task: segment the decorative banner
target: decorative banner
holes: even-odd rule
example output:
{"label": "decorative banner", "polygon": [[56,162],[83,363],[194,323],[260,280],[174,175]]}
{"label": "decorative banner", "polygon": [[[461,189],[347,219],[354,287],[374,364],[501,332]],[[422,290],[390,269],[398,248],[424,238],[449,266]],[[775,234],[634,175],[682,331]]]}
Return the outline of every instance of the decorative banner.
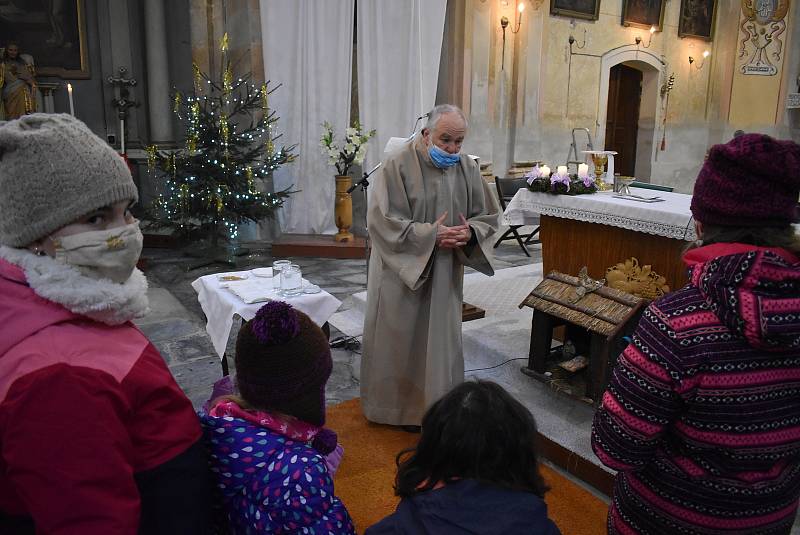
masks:
{"label": "decorative banner", "polygon": [[740,26],[743,36],[740,41],[738,58],[744,59],[740,67],[740,72],[745,75],[775,76],[779,70],[779,65],[782,61],[782,56],[784,44],[780,37],[786,31],[786,23],[784,19],[789,9],[790,0],[742,0],[742,12],[743,16]]}

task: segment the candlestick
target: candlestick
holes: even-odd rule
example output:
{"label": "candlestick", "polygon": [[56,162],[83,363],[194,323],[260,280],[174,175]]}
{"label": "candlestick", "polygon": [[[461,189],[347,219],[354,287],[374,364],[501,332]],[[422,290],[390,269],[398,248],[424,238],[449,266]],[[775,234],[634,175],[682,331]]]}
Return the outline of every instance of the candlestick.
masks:
{"label": "candlestick", "polygon": [[73,93],[73,89],[71,83],[67,83],[67,86],[69,102],[70,113],[74,118],[75,114],[74,110]]}

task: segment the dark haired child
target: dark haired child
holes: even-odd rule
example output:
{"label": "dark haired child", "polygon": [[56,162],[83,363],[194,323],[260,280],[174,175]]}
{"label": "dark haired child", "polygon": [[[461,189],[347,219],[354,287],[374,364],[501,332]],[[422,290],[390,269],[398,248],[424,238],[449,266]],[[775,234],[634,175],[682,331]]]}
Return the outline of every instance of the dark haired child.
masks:
{"label": "dark haired child", "polygon": [[499,385],[488,381],[470,381],[457,386],[428,409],[423,418],[421,436],[416,447],[399,453],[395,491],[402,499],[395,512],[367,530],[365,535],[400,534],[431,534],[440,535],[474,533],[484,535],[517,534],[558,535],[560,531],[547,515],[547,508],[543,498],[547,488],[539,472],[535,447],[536,425],[531,413]]}
{"label": "dark haired child", "polygon": [[325,420],[325,385],[332,369],[329,345],[321,329],[305,314],[282,302],[271,302],[262,307],[253,319],[242,326],[237,339],[235,362],[240,396],[223,396],[211,402],[206,414],[201,414],[206,439],[211,449],[212,463],[232,534],[267,533],[300,533],[355,534],[349,513],[334,493],[332,474],[341,452],[335,432],[323,427]]}

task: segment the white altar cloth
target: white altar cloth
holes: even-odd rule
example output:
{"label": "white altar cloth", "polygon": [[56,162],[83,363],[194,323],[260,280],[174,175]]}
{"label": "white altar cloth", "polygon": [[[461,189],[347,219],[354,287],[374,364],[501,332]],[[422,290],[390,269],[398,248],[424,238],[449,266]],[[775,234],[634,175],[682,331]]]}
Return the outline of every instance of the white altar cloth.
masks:
{"label": "white altar cloth", "polygon": [[544,215],[612,226],[687,241],[694,241],[696,237],[690,206],[692,196],[673,192],[665,192],[639,188],[630,188],[633,194],[648,197],[659,196],[664,202],[647,203],[628,199],[616,198],[612,191],[573,196],[536,192],[523,188],[518,191],[508,205],[504,213],[505,223],[511,225],[535,224],[539,215]]}
{"label": "white altar cloth", "polygon": [[[218,279],[221,273],[202,276],[191,283],[198,295],[198,300],[207,319],[206,329],[211,339],[214,348],[221,359],[224,355],[233,322],[234,315],[238,315],[245,321],[252,319],[265,302],[247,304],[226,287],[232,282],[221,283]],[[223,275],[249,274],[245,282],[250,285],[262,280],[265,291],[273,293],[272,299],[285,301],[306,314],[317,324],[322,326],[339,307],[341,303],[337,298],[323,290],[315,294],[303,294],[293,297],[283,297],[272,291],[273,278],[254,277],[251,271],[229,272]],[[307,283],[304,278],[304,288]]]}

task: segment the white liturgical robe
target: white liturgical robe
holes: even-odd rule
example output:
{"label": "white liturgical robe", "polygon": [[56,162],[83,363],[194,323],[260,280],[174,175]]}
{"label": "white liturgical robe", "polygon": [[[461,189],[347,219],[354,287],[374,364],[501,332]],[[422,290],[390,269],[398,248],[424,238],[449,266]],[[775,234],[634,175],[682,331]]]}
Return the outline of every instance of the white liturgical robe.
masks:
{"label": "white liturgical robe", "polygon": [[[499,206],[487,183],[481,178],[477,164],[463,153],[460,163],[446,169],[437,168],[431,161],[423,140],[419,138],[387,157],[374,183],[367,219],[372,242],[361,368],[361,398],[364,414],[371,421],[396,425],[419,425],[425,410],[454,386],[464,380],[461,325],[464,264],[488,275],[495,273],[491,265],[492,237],[499,225]],[[444,212],[448,213],[445,226],[461,225],[459,214],[463,214],[472,229],[473,241],[457,249],[438,248],[436,244],[437,228],[435,222]]]}

